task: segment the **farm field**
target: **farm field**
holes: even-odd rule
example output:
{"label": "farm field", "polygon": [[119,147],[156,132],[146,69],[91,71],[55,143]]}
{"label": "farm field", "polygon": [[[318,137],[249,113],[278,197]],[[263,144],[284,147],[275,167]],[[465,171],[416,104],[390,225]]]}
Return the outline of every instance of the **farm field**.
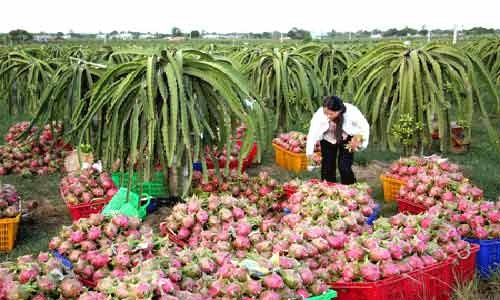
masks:
{"label": "farm field", "polygon": [[[227,43],[190,43],[173,45],[120,43],[108,47],[59,44],[21,46],[0,48],[0,102],[6,108],[0,112],[0,184],[13,185],[23,203],[37,202],[21,220],[14,249],[0,253],[0,272],[5,278],[4,286],[0,279],[0,299],[126,299],[303,299],[336,290],[338,299],[347,299],[355,284],[369,284],[397,281],[408,290],[397,291],[403,299],[412,288],[418,299],[437,297],[444,299],[500,299],[500,270],[459,280],[451,265],[460,263],[473,249],[462,237],[483,241],[500,240],[500,59],[500,39],[479,39],[455,45],[417,41],[410,46],[398,41],[336,45],[327,43],[251,44],[237,47]],[[367,150],[356,152],[353,169],[360,184],[345,186],[318,182],[320,170],[292,172],[277,165],[272,143],[290,131],[307,132],[312,114],[322,105],[323,97],[335,94],[358,107],[371,125],[370,144]],[[69,212],[82,205],[90,207],[103,200],[111,201],[125,189],[151,194],[156,207],[142,220],[121,215],[110,218],[85,216],[77,222]],[[397,197],[423,208],[423,214],[398,214],[398,201],[385,201],[380,175],[404,180]],[[67,160],[91,155],[90,164],[100,160],[103,172],[92,167],[67,172]],[[72,276],[50,253],[45,260],[37,255],[50,249],[59,251],[72,262]],[[10,216],[18,202],[5,198],[0,213]],[[228,168],[213,169],[214,163],[247,168],[244,175]],[[411,120],[404,137],[396,132],[405,117]],[[448,271],[448,278],[428,273],[432,267]],[[63,280],[49,276],[51,269],[66,273]],[[133,185],[111,178],[120,173]],[[379,206],[380,212],[373,224],[367,223]],[[247,161],[255,142],[256,156]],[[425,286],[435,278],[438,288]],[[455,153],[458,146],[466,148],[465,153]],[[196,163],[208,172],[197,172]],[[43,279],[54,285],[43,288]],[[120,290],[113,287],[121,277]],[[431,154],[449,159],[445,163]],[[294,154],[305,157],[301,148]],[[297,193],[284,194],[289,187]]]}

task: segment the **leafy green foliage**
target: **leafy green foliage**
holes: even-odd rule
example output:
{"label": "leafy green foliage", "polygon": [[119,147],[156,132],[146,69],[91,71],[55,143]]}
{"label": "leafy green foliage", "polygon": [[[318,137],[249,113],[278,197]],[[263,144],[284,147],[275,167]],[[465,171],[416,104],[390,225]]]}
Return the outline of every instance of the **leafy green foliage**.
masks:
{"label": "leafy green foliage", "polygon": [[421,131],[423,127],[421,123],[416,122],[410,114],[403,114],[400,118],[397,123],[393,125],[391,133],[400,143],[403,147],[403,156],[408,156],[412,154],[410,150],[414,149],[417,144],[417,138],[419,131]]}
{"label": "leafy green foliage", "polygon": [[[450,122],[453,117],[471,123],[474,113],[481,114],[483,123],[493,144],[497,143],[498,139],[497,133],[491,125],[483,96],[487,93],[498,102],[499,97],[483,64],[474,56],[451,46],[434,43],[430,43],[418,48],[409,48],[401,42],[385,42],[374,48],[358,60],[350,69],[353,79],[360,82],[354,101],[367,116],[372,128],[373,139],[383,147],[388,146],[391,150],[395,150],[395,144],[391,137],[390,131],[395,121],[403,114],[409,114],[419,123],[423,123],[423,130],[419,132],[417,138],[425,145],[429,145],[432,128],[432,121],[436,119],[439,127],[441,146],[441,151],[447,151],[450,143]],[[470,129],[466,134],[470,137]]]}

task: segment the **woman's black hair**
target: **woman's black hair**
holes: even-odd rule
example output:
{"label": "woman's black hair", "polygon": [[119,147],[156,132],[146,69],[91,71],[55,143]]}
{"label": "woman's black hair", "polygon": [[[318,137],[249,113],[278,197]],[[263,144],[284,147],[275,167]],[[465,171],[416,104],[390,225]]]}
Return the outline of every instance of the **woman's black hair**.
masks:
{"label": "woman's black hair", "polygon": [[328,109],[336,112],[341,111],[339,112],[343,113],[346,111],[346,108],[343,102],[340,97],[336,96],[328,96],[324,98],[323,106]]}
{"label": "woman's black hair", "polygon": [[336,128],[335,135],[337,142],[337,143],[341,143],[342,139],[342,135],[343,131],[342,127],[343,121],[343,116],[346,110],[346,108],[343,102],[340,98],[341,97],[333,96],[328,96],[324,98],[323,107],[324,107],[332,111],[339,112],[341,113],[338,116],[335,120]]}

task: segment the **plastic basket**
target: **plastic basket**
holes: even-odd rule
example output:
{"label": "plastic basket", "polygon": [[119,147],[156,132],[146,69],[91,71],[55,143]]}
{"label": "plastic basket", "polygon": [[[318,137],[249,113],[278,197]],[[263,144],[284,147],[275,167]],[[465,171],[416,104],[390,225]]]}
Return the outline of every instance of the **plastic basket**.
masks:
{"label": "plastic basket", "polygon": [[[168,191],[164,184],[164,176],[162,172],[155,172],[151,181],[144,181],[140,184],[136,174],[132,174],[132,178],[131,191],[139,194],[144,193],[149,195],[153,197],[163,197],[168,195]],[[129,184],[129,174],[125,172],[124,174],[118,173],[112,173],[112,179],[117,187],[124,187],[128,188]],[[120,184],[121,180],[123,182]]]}
{"label": "plastic basket", "polygon": [[408,279],[398,276],[397,277],[389,278],[374,282],[361,282],[339,283],[334,283],[330,285],[337,293],[338,300],[396,300],[407,299],[407,294]]}
{"label": "plastic basket", "polygon": [[482,240],[467,238],[463,239],[471,243],[476,244],[480,246],[479,250],[476,257],[476,267],[482,279],[489,279],[493,273],[500,271],[500,239],[488,240]]}
{"label": "plastic basket", "polygon": [[[94,200],[89,203],[85,203],[81,204],[73,205],[66,203],[72,221],[76,221],[82,218],[88,218],[92,214],[99,214],[110,200],[112,199],[112,196],[106,196],[108,197],[97,200]],[[64,195],[61,188],[60,191],[59,189],[60,195],[64,202]]]}
{"label": "plastic basket", "polygon": [[457,257],[454,257],[452,261],[452,269],[453,279],[458,283],[465,283],[471,281],[474,277],[476,266],[476,262],[477,254],[480,248],[479,245],[474,244],[470,243],[470,249],[462,250]]}
{"label": "plastic basket", "polygon": [[405,184],[405,181],[393,178],[389,176],[381,175],[380,178],[383,187],[384,199],[386,201],[394,201],[396,200],[400,190],[401,186]]}
{"label": "plastic basket", "polygon": [[287,170],[292,172],[299,173],[307,169],[307,157],[305,153],[295,153],[287,150],[275,144],[273,144],[274,151],[276,156],[276,164],[281,167]]}
{"label": "plastic basket", "polygon": [[412,272],[403,274],[400,276],[404,279],[402,285],[405,291],[405,297],[400,299],[411,300],[450,300],[453,290],[452,262],[451,258],[446,260],[442,261]]}
{"label": "plastic basket", "polygon": [[200,162],[196,162],[194,163],[193,164],[193,169],[194,171],[198,171],[201,172],[202,170],[202,163]]}
{"label": "plastic basket", "polygon": [[409,284],[414,287],[416,292],[411,293],[415,296],[411,299],[422,299],[445,300],[450,300],[453,290],[453,280],[451,264],[452,260],[449,259],[426,267],[422,270],[415,271],[409,275],[415,275],[409,278]]}
{"label": "plastic basket", "polygon": [[381,210],[381,205],[377,203],[374,209],[372,214],[367,218],[366,223],[366,224],[371,225],[372,225],[374,221],[378,218],[379,215]]}
{"label": "plastic basket", "polygon": [[339,300],[425,300],[439,300],[450,299],[452,288],[451,260],[446,260],[409,273],[373,282],[332,283],[331,287],[337,291]]}
{"label": "plastic basket", "polygon": [[88,288],[95,289],[97,286],[97,282],[79,277],[78,278],[78,279],[84,286]]}
{"label": "plastic basket", "polygon": [[[257,144],[253,142],[253,145],[248,155],[243,160],[242,166],[242,170],[240,171],[244,172],[248,167],[250,167],[254,159],[257,154]],[[197,163],[193,163],[193,170],[198,171],[202,171],[202,166],[201,162],[195,162]],[[238,161],[234,161],[229,163],[229,168],[232,169],[236,169],[238,166]],[[207,169],[211,169],[215,168],[214,163],[211,161],[206,161]],[[227,164],[220,161],[218,162],[219,168],[225,168]],[[241,147],[242,143],[243,142],[239,140],[235,142],[237,143],[236,144]]]}
{"label": "plastic basket", "polygon": [[307,157],[305,153],[294,153],[283,148],[273,143],[273,147],[275,151],[276,164],[281,167],[293,172],[298,173],[302,171],[307,169],[308,164]]}
{"label": "plastic basket", "polygon": [[168,227],[166,223],[161,223],[160,226],[160,232],[161,232],[163,236],[167,235],[170,241],[183,248],[187,246],[187,243],[179,239],[173,231],[169,228]]}
{"label": "plastic basket", "polygon": [[417,214],[424,213],[428,209],[424,206],[402,198],[398,198],[397,203],[398,201],[398,212],[400,213],[413,214]]}
{"label": "plastic basket", "polygon": [[10,252],[14,248],[18,229],[21,216],[19,214],[17,217],[9,218],[4,218],[0,219],[0,252]]}
{"label": "plastic basket", "polygon": [[337,297],[337,292],[333,290],[328,290],[328,291],[324,293],[321,295],[311,297],[304,299],[307,300],[328,300],[333,299]]}
{"label": "plastic basket", "polygon": [[297,192],[297,188],[293,186],[284,186],[283,188],[284,194],[285,192],[286,199],[289,199],[293,194]]}
{"label": "plastic basket", "polygon": [[100,200],[95,200],[89,203],[82,204],[76,205],[71,205],[67,204],[67,207],[72,220],[75,221],[79,220],[81,218],[87,218],[92,214],[99,214],[102,210],[104,207],[110,200],[111,199],[108,198]]}
{"label": "plastic basket", "polygon": [[319,179],[311,179],[307,181],[307,183],[312,184],[325,184],[330,187],[333,187],[337,185],[337,183],[333,182],[323,181]]}
{"label": "plastic basket", "polygon": [[275,144],[272,144],[273,147],[275,151],[275,161],[278,166],[285,168],[286,164],[285,159],[285,150],[279,146]]}

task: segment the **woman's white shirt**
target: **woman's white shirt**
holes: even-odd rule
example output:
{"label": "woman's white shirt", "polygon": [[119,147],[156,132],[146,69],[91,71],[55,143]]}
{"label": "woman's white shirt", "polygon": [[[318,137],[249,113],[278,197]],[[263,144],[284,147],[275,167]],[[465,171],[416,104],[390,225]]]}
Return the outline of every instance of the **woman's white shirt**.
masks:
{"label": "woman's white shirt", "polygon": [[[346,111],[343,116],[342,131],[351,136],[360,135],[363,137],[363,142],[360,149],[364,149],[368,146],[370,130],[370,127],[366,119],[357,107],[349,103],[345,103]],[[313,116],[310,126],[307,138],[306,155],[313,155],[315,143],[324,138],[324,134],[329,130],[330,126],[329,120],[324,113],[322,106]]]}

